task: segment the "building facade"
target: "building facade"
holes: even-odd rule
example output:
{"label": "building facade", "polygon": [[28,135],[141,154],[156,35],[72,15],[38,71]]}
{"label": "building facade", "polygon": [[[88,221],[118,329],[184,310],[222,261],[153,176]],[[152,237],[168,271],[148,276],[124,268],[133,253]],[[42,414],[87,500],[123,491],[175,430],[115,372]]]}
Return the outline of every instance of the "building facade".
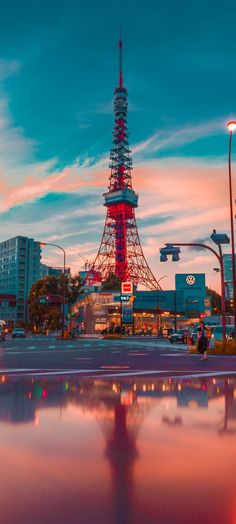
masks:
{"label": "building facade", "polygon": [[[48,266],[45,264],[41,264],[40,274],[40,278],[43,278],[47,276],[58,276],[62,274],[64,270],[63,268],[59,267],[54,267]],[[69,277],[71,276],[71,272],[69,267],[66,267],[65,270],[65,274]]]}
{"label": "building facade", "polygon": [[15,324],[25,324],[28,320],[28,299],[32,284],[40,278],[40,267],[41,251],[40,242],[36,242],[29,237],[18,236],[0,243],[0,318]]}
{"label": "building facade", "polygon": [[[154,334],[161,328],[167,328],[171,327],[178,328],[198,322],[201,317],[206,313],[206,297],[205,274],[178,274],[176,277],[176,289],[164,291],[157,290],[153,291],[134,291],[133,312],[133,318],[132,327],[135,332],[146,331],[150,330]],[[84,294],[79,297],[77,302],[73,305],[72,312],[73,317],[78,324],[83,324],[87,333],[99,333],[112,324],[117,325],[121,325],[121,293],[118,291],[107,291],[105,292],[98,288],[92,288],[87,287]]]}
{"label": "building facade", "polygon": [[[233,299],[233,293],[232,274],[232,254],[224,254],[223,256],[224,274],[224,278],[226,285],[226,293],[227,299]],[[235,265],[236,263],[236,254],[235,256]]]}

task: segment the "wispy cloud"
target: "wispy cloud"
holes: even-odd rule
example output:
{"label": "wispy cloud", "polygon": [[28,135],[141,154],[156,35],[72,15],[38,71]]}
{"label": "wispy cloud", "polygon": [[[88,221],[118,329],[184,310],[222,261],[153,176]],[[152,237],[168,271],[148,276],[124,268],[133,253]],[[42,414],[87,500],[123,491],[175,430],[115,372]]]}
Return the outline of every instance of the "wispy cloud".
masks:
{"label": "wispy cloud", "polygon": [[176,148],[196,141],[205,137],[223,133],[224,127],[222,119],[217,119],[212,121],[192,126],[186,126],[176,129],[168,129],[155,133],[150,137],[136,145],[132,149],[134,155],[140,155],[140,153],[144,153],[148,154],[163,151],[169,148]]}
{"label": "wispy cloud", "polygon": [[[77,158],[73,163],[60,170],[56,157],[44,162],[37,161],[37,144],[25,136],[22,129],[15,127],[9,111],[7,98],[0,90],[0,183],[1,191],[0,202],[1,218],[5,239],[18,233],[47,241],[61,241],[66,248],[68,257],[68,263],[75,272],[84,265],[81,255],[90,260],[95,256],[101,239],[106,210],[102,205],[103,201],[102,193],[106,191],[109,171],[109,152],[104,151],[99,158],[88,154]],[[178,156],[158,159],[156,153],[162,151],[195,141],[202,137],[222,133],[222,120],[216,120],[196,126],[160,131],[133,147],[136,158],[133,176],[134,187],[140,194],[139,207],[136,213],[141,239],[145,254],[154,272],[158,275],[163,274],[163,267],[159,263],[159,246],[168,241],[188,241],[202,237],[202,231],[210,234],[213,228],[227,232],[228,224],[227,208],[228,204],[228,194],[225,169],[222,158],[214,159],[182,158]],[[172,275],[164,284],[173,285],[174,271],[197,270],[204,267],[209,275],[210,282],[213,288],[215,275],[211,271],[212,260],[202,253],[200,260],[198,254],[186,251],[181,259],[181,263],[174,266],[168,263],[164,270]],[[17,65],[6,66],[2,67],[2,77],[17,69]],[[42,199],[49,195],[55,195],[55,199],[45,208]],[[59,266],[56,253],[51,262]],[[59,194],[69,196],[60,202]],[[79,198],[78,203],[73,199],[77,194]]]}
{"label": "wispy cloud", "polygon": [[8,60],[0,59],[0,81],[1,83],[10,76],[14,75],[18,73],[21,67],[21,65],[19,61],[15,60]]}

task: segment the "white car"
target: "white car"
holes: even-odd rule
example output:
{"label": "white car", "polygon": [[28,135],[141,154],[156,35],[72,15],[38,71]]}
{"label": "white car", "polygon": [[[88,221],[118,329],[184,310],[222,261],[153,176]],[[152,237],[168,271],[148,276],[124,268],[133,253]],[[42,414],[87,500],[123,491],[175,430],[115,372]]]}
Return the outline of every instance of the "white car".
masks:
{"label": "white car", "polygon": [[25,338],[26,336],[25,329],[23,328],[15,328],[12,333],[12,338]]}

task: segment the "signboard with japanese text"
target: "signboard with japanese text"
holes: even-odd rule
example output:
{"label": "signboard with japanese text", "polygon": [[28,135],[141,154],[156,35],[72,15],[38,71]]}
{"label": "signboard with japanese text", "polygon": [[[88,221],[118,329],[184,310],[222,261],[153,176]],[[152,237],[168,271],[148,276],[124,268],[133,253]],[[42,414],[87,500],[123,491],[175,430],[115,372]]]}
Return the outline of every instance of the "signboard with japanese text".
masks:
{"label": "signboard with japanese text", "polygon": [[124,294],[131,294],[132,296],[133,292],[133,283],[131,282],[122,282],[121,287],[121,292],[122,296]]}
{"label": "signboard with japanese text", "polygon": [[126,302],[128,303],[122,302],[122,323],[132,323],[133,321],[133,303]]}

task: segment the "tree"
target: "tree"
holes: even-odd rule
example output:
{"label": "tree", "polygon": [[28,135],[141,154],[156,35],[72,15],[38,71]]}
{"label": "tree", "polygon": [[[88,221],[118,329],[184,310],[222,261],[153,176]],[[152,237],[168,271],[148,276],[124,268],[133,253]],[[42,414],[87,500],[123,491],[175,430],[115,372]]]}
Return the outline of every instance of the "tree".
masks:
{"label": "tree", "polygon": [[29,313],[31,321],[38,326],[43,326],[44,324],[53,329],[58,329],[62,319],[62,312],[63,294],[65,298],[65,303],[72,304],[81,293],[83,288],[82,283],[82,279],[78,276],[68,278],[68,275],[61,274],[58,276],[48,276],[41,279],[34,283],[31,289],[29,299]]}
{"label": "tree", "polygon": [[219,294],[215,291],[209,288],[207,288],[207,292],[206,294],[211,297],[212,309],[213,314],[216,315],[220,315],[221,313],[221,295]]}
{"label": "tree", "polygon": [[105,291],[112,291],[121,290],[121,282],[122,282],[121,278],[120,278],[113,274],[110,274],[106,280],[102,282],[102,290]]}

